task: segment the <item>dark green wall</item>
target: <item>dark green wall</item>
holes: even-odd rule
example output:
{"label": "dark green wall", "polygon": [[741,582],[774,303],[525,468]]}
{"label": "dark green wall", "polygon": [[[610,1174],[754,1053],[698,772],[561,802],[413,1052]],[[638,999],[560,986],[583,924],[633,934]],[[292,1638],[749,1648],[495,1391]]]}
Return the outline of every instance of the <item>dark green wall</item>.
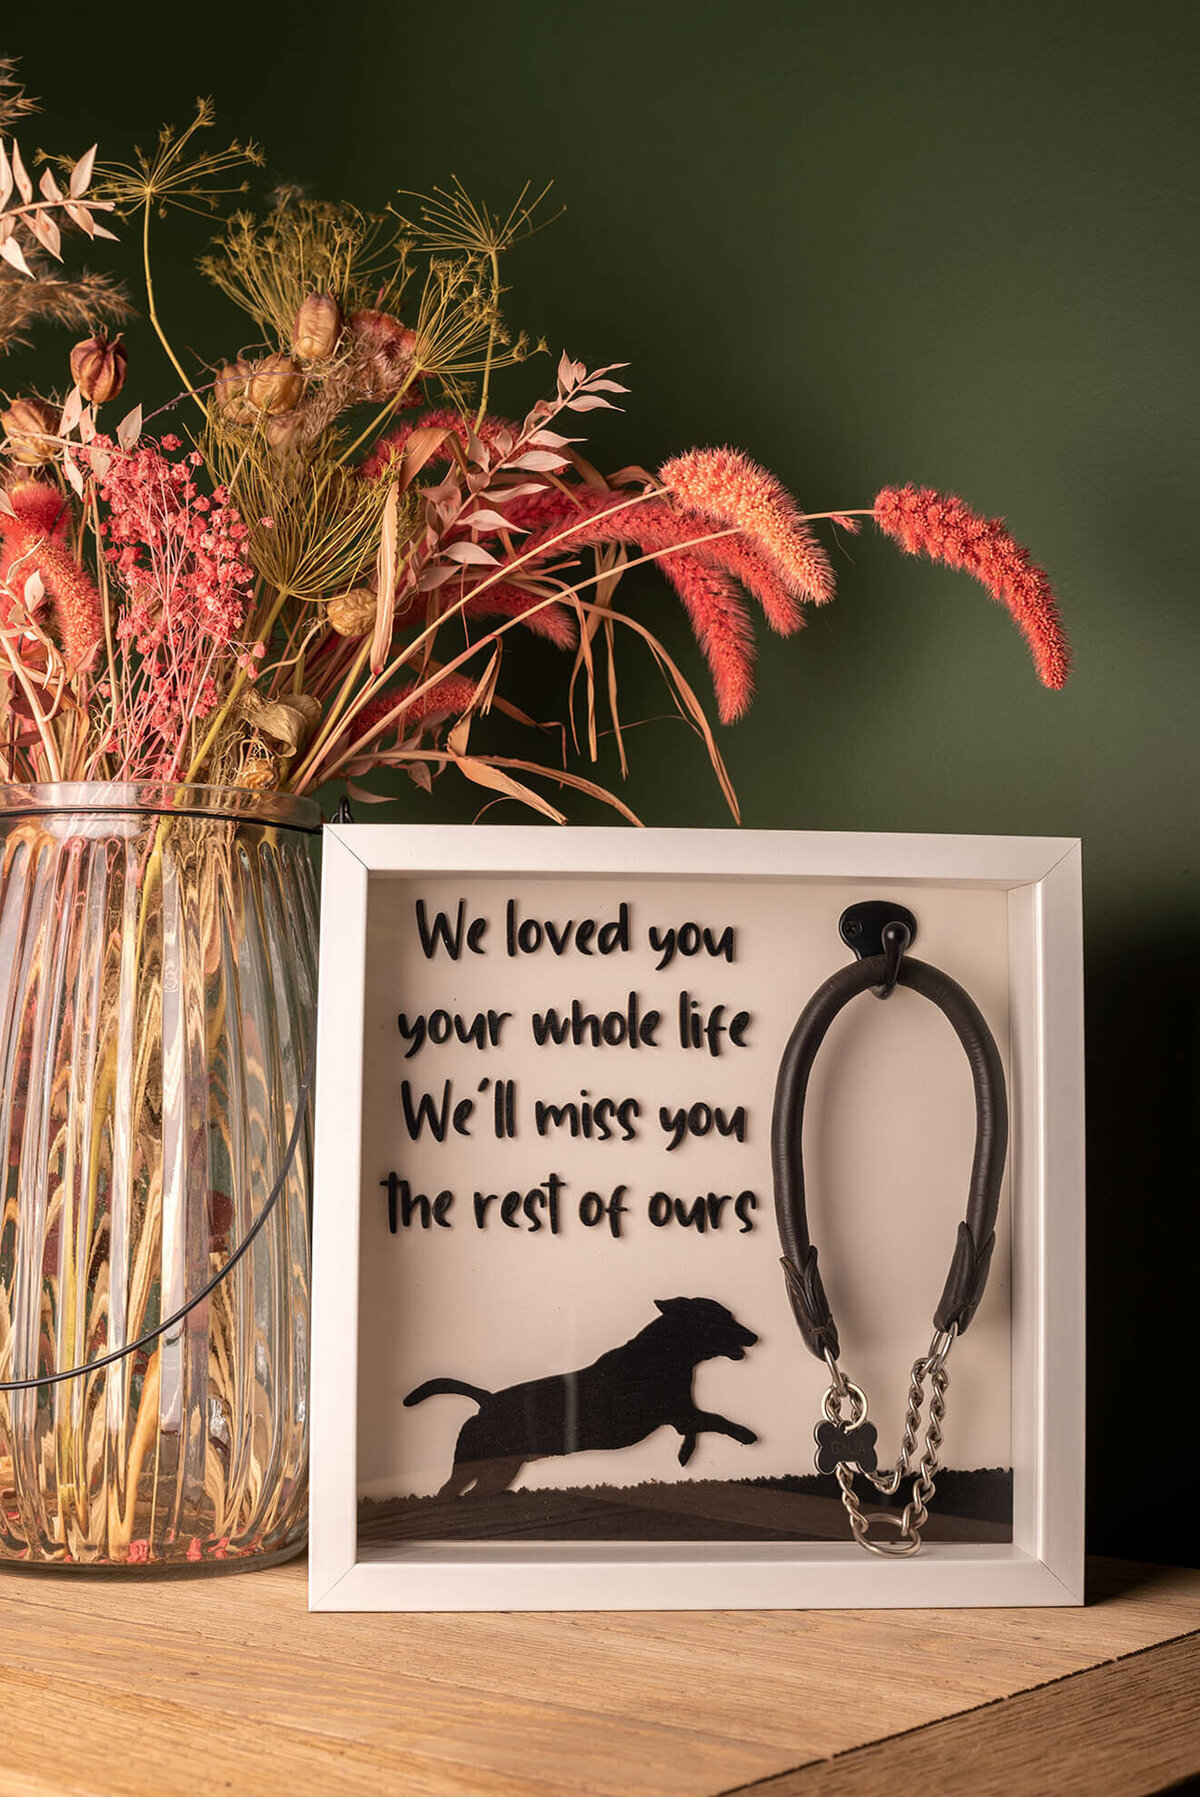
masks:
{"label": "dark green wall", "polygon": [[[965,579],[901,561],[885,544],[860,540],[840,555],[841,595],[795,642],[767,644],[753,716],[722,739],[751,826],[1081,834],[1085,843],[1091,1128],[1091,1517],[1094,1548],[1148,1558],[1186,1557],[1193,1534],[1187,1517],[1164,1514],[1129,1472],[1133,1401],[1169,1409],[1191,1349],[1192,1262],[1181,1240],[1195,1208],[1197,825],[1196,361],[1195,80],[1200,14],[1187,4],[818,5],[802,0],[424,6],[374,0],[293,10],[249,1],[190,10],[117,5],[87,28],[63,32],[61,10],[26,8],[7,41],[50,106],[26,139],[117,150],[211,91],[228,130],[262,138],[275,176],[371,204],[449,175],[501,200],[526,178],[555,177],[568,214],[514,262],[513,312],[587,361],[629,359],[633,400],[592,438],[607,465],[650,463],[688,443],[728,440],[753,450],[813,508],[867,504],[881,483],[909,478],[948,487],[1006,517],[1056,577],[1078,661],[1065,694],[1043,692],[1005,615]],[[720,824],[723,810],[698,748],[675,727],[637,731],[630,801],[653,824]],[[179,337],[210,355],[231,325],[188,268],[196,233],[184,223],[163,296],[187,321]],[[698,672],[673,609],[647,580],[638,603]],[[663,710],[652,677],[631,652],[625,694],[632,715]],[[520,407],[542,370],[534,363],[497,396]],[[471,816],[470,794],[443,806],[441,816]],[[135,363],[155,353],[135,329]]]}

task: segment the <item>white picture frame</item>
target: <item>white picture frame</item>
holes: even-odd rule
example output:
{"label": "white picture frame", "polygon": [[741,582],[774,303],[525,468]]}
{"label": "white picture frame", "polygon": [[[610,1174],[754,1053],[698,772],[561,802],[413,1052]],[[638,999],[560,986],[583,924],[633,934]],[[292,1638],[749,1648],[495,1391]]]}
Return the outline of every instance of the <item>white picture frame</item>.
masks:
{"label": "white picture frame", "polygon": [[[309,1608],[336,1611],[409,1611],[1011,1606],[1080,1604],[1083,1600],[1084,1395],[1084,1144],[1081,844],[1070,838],[799,832],[332,825],[324,831],[315,1141]],[[364,1023],[368,888],[374,876],[488,878],[550,876],[876,883],[915,907],[922,887],[990,888],[1007,894],[1010,1067],[1012,1540],[994,1544],[930,1542],[912,1559],[887,1561],[851,1542],[725,1543],[429,1542],[360,1551],[358,1537],[359,1208],[362,1185]]]}

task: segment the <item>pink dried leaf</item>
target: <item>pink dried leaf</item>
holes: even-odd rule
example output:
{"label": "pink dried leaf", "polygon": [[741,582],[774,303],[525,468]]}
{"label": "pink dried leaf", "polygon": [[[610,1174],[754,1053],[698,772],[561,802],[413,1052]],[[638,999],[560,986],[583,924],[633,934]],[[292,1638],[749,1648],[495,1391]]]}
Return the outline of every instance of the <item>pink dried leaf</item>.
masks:
{"label": "pink dried leaf", "polygon": [[515,459],[511,464],[514,468],[543,472],[559,471],[567,465],[565,459],[560,455],[547,451],[533,449]]}
{"label": "pink dried leaf", "polygon": [[80,198],[86,191],[91,182],[97,147],[94,143],[89,150],[76,162],[70,176],[68,190],[71,198]]}
{"label": "pink dried leaf", "polygon": [[406,491],[416,476],[442,445],[450,434],[448,430],[424,427],[414,430],[406,441],[398,478],[401,491]]}
{"label": "pink dried leaf", "polygon": [[486,761],[467,756],[455,756],[452,761],[464,775],[475,784],[494,790],[528,805],[552,821],[562,824],[566,822],[566,816],[530,788],[512,778],[501,769]]}
{"label": "pink dried leaf", "polygon": [[448,545],[442,553],[449,560],[463,564],[474,564],[492,566],[499,565],[497,558],[481,545],[471,541],[460,541]]}
{"label": "pink dried leaf", "polygon": [[503,430],[496,435],[495,444],[498,453],[503,457],[508,455],[514,446],[514,438],[510,430]]}
{"label": "pink dried leaf", "polygon": [[569,438],[547,429],[540,429],[529,436],[528,442],[532,445],[550,449],[562,449],[572,444],[585,440],[581,438]]}
{"label": "pink dried leaf", "polygon": [[435,507],[449,506],[456,507],[461,493],[455,477],[451,476],[434,486],[424,489],[426,499],[432,502]]}
{"label": "pink dried leaf", "polygon": [[55,204],[61,204],[64,197],[50,169],[46,168],[42,171],[39,181],[39,189],[45,198]]}
{"label": "pink dried leaf", "polygon": [[93,217],[92,224],[92,235],[112,241],[119,241],[117,234],[110,231],[100,225]]}
{"label": "pink dried leaf", "polygon": [[33,198],[33,185],[23,163],[18,143],[14,137],[12,141],[11,159],[13,175],[18,189],[25,203],[30,204]]}
{"label": "pink dried leaf", "polygon": [[121,421],[117,428],[116,436],[119,447],[127,452],[133,448],[141,434],[143,421],[143,408],[139,403]]}
{"label": "pink dried leaf", "polygon": [[6,206],[13,190],[13,177],[10,162],[1,137],[0,140],[0,208]]}
{"label": "pink dried leaf", "polygon": [[63,436],[70,434],[78,423],[83,409],[83,399],[79,387],[74,385],[63,406],[58,427],[58,435]]}
{"label": "pink dried leaf", "polygon": [[0,241],[0,256],[20,273],[32,279],[33,273],[15,237],[9,236]]}
{"label": "pink dried leaf", "polygon": [[95,225],[89,210],[85,206],[73,204],[67,201],[64,209],[68,218],[90,237],[95,236]]}
{"label": "pink dried leaf", "polygon": [[[626,394],[631,391],[628,387],[620,383],[605,379],[594,378],[587,383],[587,393],[610,392]],[[627,364],[613,364],[618,367],[627,366]]]}
{"label": "pink dried leaf", "polygon": [[69,484],[78,497],[82,501],[85,495],[84,481],[81,473],[71,456],[66,454],[63,461],[63,469]]}
{"label": "pink dried leaf", "polygon": [[435,565],[423,570],[416,582],[417,592],[429,592],[435,590],[460,573],[460,569],[453,566]]}
{"label": "pink dried leaf", "polygon": [[392,795],[373,793],[364,788],[355,781],[346,778],[344,782],[347,794],[355,803],[371,804],[387,803]]}
{"label": "pink dried leaf", "polygon": [[26,610],[31,614],[35,613],[44,601],[46,592],[44,582],[39,572],[35,569],[27,577],[23,586],[23,599]]}
{"label": "pink dried leaf", "polygon": [[567,402],[567,410],[583,413],[598,409],[621,409],[613,406],[611,402],[598,395],[594,396],[583,395]]}
{"label": "pink dried leaf", "polygon": [[543,493],[549,490],[545,484],[528,482],[504,487],[491,487],[481,492],[478,496],[480,500],[486,500],[494,504],[501,504],[519,497]]}
{"label": "pink dried leaf", "polygon": [[0,487],[0,515],[16,518],[17,514],[6,491]]}
{"label": "pink dried leaf", "polygon": [[49,213],[38,211],[29,221],[30,228],[40,244],[54,259],[61,261],[61,236],[58,227]]}
{"label": "pink dried leaf", "polygon": [[479,508],[466,516],[460,521],[465,525],[475,529],[507,530],[526,534],[526,527],[516,525],[497,512],[486,508]]}

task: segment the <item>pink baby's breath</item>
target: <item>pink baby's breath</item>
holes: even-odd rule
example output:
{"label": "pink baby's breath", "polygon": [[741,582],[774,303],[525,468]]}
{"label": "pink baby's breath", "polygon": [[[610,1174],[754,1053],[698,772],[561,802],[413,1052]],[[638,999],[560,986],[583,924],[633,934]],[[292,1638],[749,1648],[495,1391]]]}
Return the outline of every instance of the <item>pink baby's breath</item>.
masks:
{"label": "pink baby's breath", "polygon": [[234,507],[200,493],[191,474],[199,458],[195,452],[173,461],[162,450],[179,442],[167,436],[159,446],[145,442],[126,455],[117,454],[110,440],[98,436],[92,446],[107,458],[100,495],[106,504],[105,553],[113,581],[122,595],[114,632],[131,670],[122,684],[106,748],[117,762],[117,778],[177,778],[190,729],[212,711],[221,698],[216,675],[225,651],[238,658],[238,637],[254,575],[245,553],[246,528]]}

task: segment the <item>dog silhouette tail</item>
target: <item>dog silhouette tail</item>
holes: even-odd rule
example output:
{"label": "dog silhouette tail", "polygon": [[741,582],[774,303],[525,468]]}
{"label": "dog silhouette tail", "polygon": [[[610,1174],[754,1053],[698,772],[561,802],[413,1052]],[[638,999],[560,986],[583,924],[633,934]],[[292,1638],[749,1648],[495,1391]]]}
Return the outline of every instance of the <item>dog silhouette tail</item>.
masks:
{"label": "dog silhouette tail", "polygon": [[403,1401],[404,1407],[410,1407],[420,1403],[430,1397],[438,1395],[463,1395],[480,1403],[491,1394],[481,1388],[453,1378],[439,1378],[426,1381],[408,1394]]}

